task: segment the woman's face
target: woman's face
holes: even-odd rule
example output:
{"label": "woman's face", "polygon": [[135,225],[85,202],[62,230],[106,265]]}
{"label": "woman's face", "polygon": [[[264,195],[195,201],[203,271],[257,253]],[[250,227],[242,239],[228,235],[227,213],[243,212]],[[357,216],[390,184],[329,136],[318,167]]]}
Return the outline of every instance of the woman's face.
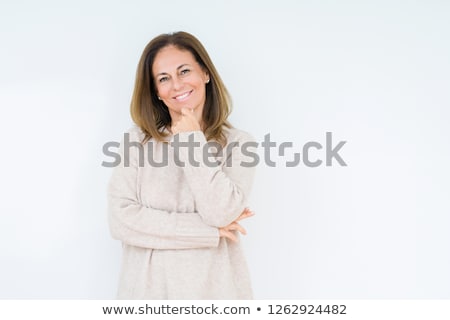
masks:
{"label": "woman's face", "polygon": [[194,110],[195,114],[201,119],[201,117],[206,97],[206,90],[205,85],[209,80],[209,76],[196,61],[191,52],[179,49],[171,45],[161,49],[156,55],[153,63],[152,70],[158,97],[165,103],[169,110],[172,120],[177,120],[181,115],[181,110],[183,106]]}

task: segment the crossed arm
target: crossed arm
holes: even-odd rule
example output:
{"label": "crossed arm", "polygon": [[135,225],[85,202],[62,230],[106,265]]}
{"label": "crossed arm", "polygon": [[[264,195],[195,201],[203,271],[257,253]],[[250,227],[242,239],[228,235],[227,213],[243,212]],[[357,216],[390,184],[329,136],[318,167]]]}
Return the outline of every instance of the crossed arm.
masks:
{"label": "crossed arm", "polygon": [[[245,229],[238,223],[243,219],[250,217],[254,214],[245,207],[253,180],[254,168],[247,168],[240,166],[240,162],[246,159],[237,148],[231,155],[232,159],[232,166],[209,167],[202,165],[197,167],[187,164],[184,169],[186,178],[194,196],[198,211],[189,213],[171,212],[145,206],[139,202],[137,183],[138,168],[135,154],[130,151],[130,166],[126,167],[122,163],[114,169],[108,188],[108,215],[111,233],[113,237],[131,245],[157,249],[183,249],[194,248],[217,247],[221,236],[232,241],[238,241],[234,231],[246,234]],[[193,132],[180,132],[179,137],[183,139],[187,138],[189,134],[194,134],[195,141],[205,145],[206,139],[201,131]],[[197,148],[194,156],[201,159],[201,148]],[[250,137],[242,136],[240,140],[245,141]],[[189,156],[182,153],[181,158]]]}

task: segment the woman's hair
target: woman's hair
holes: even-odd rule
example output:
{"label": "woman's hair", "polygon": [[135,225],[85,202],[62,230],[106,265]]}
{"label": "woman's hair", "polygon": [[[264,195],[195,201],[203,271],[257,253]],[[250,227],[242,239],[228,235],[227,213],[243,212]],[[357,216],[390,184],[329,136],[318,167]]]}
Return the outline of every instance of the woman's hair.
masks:
{"label": "woman's hair", "polygon": [[168,110],[163,101],[158,99],[154,78],[152,74],[152,69],[155,58],[158,52],[162,49],[171,45],[181,50],[186,50],[190,52],[202,68],[209,75],[210,81],[206,86],[206,97],[202,117],[204,124],[204,132],[207,140],[214,140],[218,142],[223,146],[226,144],[226,138],[223,132],[223,126],[230,128],[231,126],[227,119],[231,111],[231,98],[207,52],[199,40],[189,33],[183,32],[177,32],[173,33],[159,35],[148,43],[143,52],[137,68],[135,84],[131,104],[131,117],[138,127],[144,132],[145,136],[142,142],[144,143],[152,138],[162,142],[167,135],[162,129],[171,124],[171,118]]}

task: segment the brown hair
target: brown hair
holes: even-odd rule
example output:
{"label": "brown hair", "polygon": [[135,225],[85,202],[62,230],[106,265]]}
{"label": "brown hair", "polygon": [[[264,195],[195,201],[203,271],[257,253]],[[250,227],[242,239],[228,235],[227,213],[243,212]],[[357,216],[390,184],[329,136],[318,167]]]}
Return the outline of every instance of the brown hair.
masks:
{"label": "brown hair", "polygon": [[181,50],[186,50],[191,52],[197,62],[209,75],[210,81],[206,86],[206,94],[205,105],[203,109],[202,119],[205,125],[204,132],[207,140],[215,140],[223,146],[226,144],[226,138],[222,130],[224,126],[229,128],[233,126],[227,120],[231,111],[231,98],[207,52],[199,40],[189,33],[183,32],[176,32],[168,34],[162,34],[156,37],[148,43],[143,52],[137,68],[135,84],[131,104],[131,117],[136,124],[145,133],[144,143],[152,137],[159,141],[163,141],[167,134],[161,129],[171,124],[171,118],[168,109],[162,101],[158,99],[152,71],[154,60],[158,52],[163,48],[172,45]]}

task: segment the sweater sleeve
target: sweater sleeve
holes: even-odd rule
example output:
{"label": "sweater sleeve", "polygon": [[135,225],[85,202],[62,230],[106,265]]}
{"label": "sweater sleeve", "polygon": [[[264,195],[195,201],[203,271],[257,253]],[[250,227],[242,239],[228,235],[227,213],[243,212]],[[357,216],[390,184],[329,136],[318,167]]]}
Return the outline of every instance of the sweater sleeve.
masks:
{"label": "sweater sleeve", "polygon": [[130,148],[129,157],[129,164],[125,165],[123,141],[120,145],[120,155],[122,160],[118,166],[114,168],[108,187],[108,218],[110,230],[112,237],[130,245],[141,247],[157,249],[182,249],[212,247],[217,247],[219,243],[219,232],[217,228],[207,225],[198,213],[187,213],[169,212],[145,206],[139,201],[140,197],[137,193],[138,169],[135,148]]}
{"label": "sweater sleeve", "polygon": [[234,221],[242,212],[246,206],[254,178],[256,166],[255,159],[257,142],[248,134],[241,131],[229,139],[226,146],[222,152],[224,161],[219,165],[211,165],[212,159],[208,159],[204,150],[208,150],[208,143],[202,131],[191,131],[178,134],[171,139],[176,139],[185,146],[194,146],[189,148],[179,148],[179,159],[184,165],[185,176],[193,193],[197,210],[204,222],[215,227],[223,227]]}

